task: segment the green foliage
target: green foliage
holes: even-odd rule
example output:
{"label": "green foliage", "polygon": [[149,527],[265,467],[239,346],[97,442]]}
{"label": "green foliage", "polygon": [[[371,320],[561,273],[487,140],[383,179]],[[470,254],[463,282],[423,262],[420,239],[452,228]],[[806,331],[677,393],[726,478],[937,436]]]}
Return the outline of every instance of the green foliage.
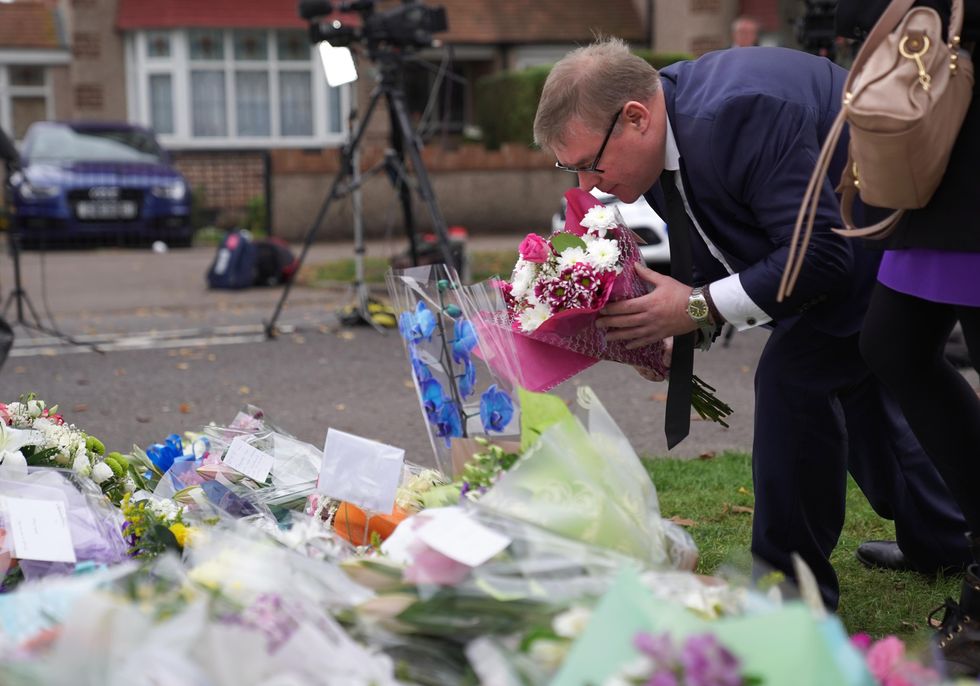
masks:
{"label": "green foliage", "polygon": [[254,238],[263,238],[268,236],[269,228],[267,225],[267,217],[266,202],[264,196],[257,195],[250,198],[247,202],[243,221],[242,228],[250,231]]}
{"label": "green foliage", "polygon": [[[544,65],[529,68],[518,72],[501,72],[481,78],[475,84],[475,95],[477,123],[482,131],[485,146],[490,149],[499,149],[502,144],[512,142],[533,146],[533,121],[544,84],[552,65]],[[678,61],[693,59],[692,55],[684,53],[655,53],[649,50],[635,50],[636,54],[658,69]]]}
{"label": "green foliage", "polygon": [[529,68],[518,72],[502,72],[479,79],[476,84],[476,100],[477,122],[483,132],[485,146],[490,149],[498,149],[505,142],[517,142],[531,146],[533,142],[533,120],[544,83],[551,69],[550,65]]}
{"label": "green foliage", "polygon": [[191,226],[196,229],[200,229],[204,227],[211,226],[215,223],[217,216],[217,210],[209,206],[206,190],[203,186],[198,185],[191,190],[190,215]]}
{"label": "green foliage", "polygon": [[554,235],[550,240],[556,252],[561,253],[570,248],[580,248],[584,250],[587,246],[584,240],[574,234],[561,232]]}

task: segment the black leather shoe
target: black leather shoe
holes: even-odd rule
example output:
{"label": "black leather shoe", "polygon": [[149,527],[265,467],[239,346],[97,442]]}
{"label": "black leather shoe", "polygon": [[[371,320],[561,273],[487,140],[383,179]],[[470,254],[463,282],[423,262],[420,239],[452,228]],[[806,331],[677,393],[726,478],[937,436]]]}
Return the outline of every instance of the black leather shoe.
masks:
{"label": "black leather shoe", "polygon": [[[933,626],[938,626],[934,616],[944,609],[944,616],[938,627],[935,639],[941,657],[940,664],[946,677],[952,678],[965,677],[976,678],[980,673],[980,622],[976,617],[969,614],[964,606],[948,598],[944,604],[938,607],[930,614],[928,622]],[[974,586],[974,592],[980,590]],[[964,588],[968,585],[965,580]]]}
{"label": "black leather shoe", "polygon": [[895,541],[874,540],[865,542],[858,546],[855,556],[865,567],[900,571],[915,571],[914,567],[907,559]]}

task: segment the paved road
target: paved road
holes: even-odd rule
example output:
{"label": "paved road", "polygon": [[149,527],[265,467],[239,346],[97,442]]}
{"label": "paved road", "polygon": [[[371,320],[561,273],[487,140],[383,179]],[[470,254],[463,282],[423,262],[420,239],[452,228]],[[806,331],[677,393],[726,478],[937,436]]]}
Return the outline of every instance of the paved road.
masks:
{"label": "paved road", "polygon": [[[144,446],[174,432],[197,429],[209,422],[227,423],[245,402],[260,406],[278,424],[304,440],[320,445],[329,426],[405,447],[412,462],[431,463],[430,450],[399,337],[364,327],[342,327],[335,316],[336,308],[349,300],[345,289],[294,288],[279,321],[285,333],[270,341],[261,332],[281,291],[277,289],[209,292],[204,286],[204,275],[214,250],[194,249],[155,254],[148,250],[106,250],[24,254],[22,261],[25,289],[42,317],[49,311],[60,331],[97,344],[108,352],[98,354],[18,327],[15,351],[0,372],[0,400],[15,399],[19,393],[33,391],[50,402],[58,402],[69,420],[103,439],[111,449],[127,449],[134,443]],[[751,442],[752,374],[766,333],[748,332],[735,335],[730,346],[696,356],[696,371],[737,409],[729,429],[696,420],[690,437],[671,453],[684,457],[730,449],[747,450]],[[580,382],[593,387],[641,454],[666,454],[662,431],[665,385],[648,383],[623,365],[601,363],[556,390],[569,399]],[[351,255],[350,244],[314,245],[306,264]],[[513,247],[521,237],[473,238],[470,250]],[[11,259],[0,255],[0,288],[5,295],[12,289]],[[401,247],[371,243],[368,254],[390,255]]]}

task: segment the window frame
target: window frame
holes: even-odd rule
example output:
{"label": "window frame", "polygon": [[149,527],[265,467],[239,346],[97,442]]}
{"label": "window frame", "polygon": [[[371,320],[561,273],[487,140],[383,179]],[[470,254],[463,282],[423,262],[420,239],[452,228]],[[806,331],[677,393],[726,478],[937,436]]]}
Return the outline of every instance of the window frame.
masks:
{"label": "window frame", "polygon": [[[6,51],[0,51],[0,126],[13,138],[15,134],[13,127],[13,100],[18,97],[43,97],[45,101],[45,119],[55,119],[54,87],[51,72],[52,67],[68,64],[69,59],[67,55],[56,51],[40,51],[13,53]],[[44,82],[40,85],[18,86],[11,85],[10,69],[26,66],[42,68]]]}
{"label": "window frame", "polygon": [[[330,98],[323,68],[310,45],[308,60],[279,60],[277,48],[277,29],[261,29],[266,33],[268,57],[264,60],[236,59],[234,53],[235,28],[222,28],[224,57],[219,60],[191,60],[190,55],[189,29],[162,31],[158,29],[127,32],[125,38],[127,74],[127,103],[131,120],[152,128],[150,101],[149,77],[154,74],[169,74],[171,79],[174,133],[157,133],[161,144],[168,148],[197,149],[229,148],[244,149],[287,147],[340,147],[347,139],[347,123],[345,113],[349,110],[351,94],[348,85],[338,89],[340,102],[339,121],[333,121],[337,109]],[[195,68],[223,71],[225,83],[225,114],[227,136],[195,136],[192,129],[190,75]],[[269,117],[271,136],[237,135],[236,73],[241,71],[267,73],[270,105]],[[279,78],[282,71],[305,71],[310,72],[313,126],[312,135],[282,135],[279,101]],[[166,57],[148,57],[148,37],[167,32],[170,37],[170,55]]]}

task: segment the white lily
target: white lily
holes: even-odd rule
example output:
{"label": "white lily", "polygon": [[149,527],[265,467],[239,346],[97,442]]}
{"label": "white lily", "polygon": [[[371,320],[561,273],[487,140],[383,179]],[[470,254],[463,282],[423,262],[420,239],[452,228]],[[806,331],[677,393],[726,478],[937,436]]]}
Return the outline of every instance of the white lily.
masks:
{"label": "white lily", "polygon": [[34,444],[39,438],[36,431],[24,429],[18,429],[8,426],[0,422],[0,453],[17,451],[26,446]]}

